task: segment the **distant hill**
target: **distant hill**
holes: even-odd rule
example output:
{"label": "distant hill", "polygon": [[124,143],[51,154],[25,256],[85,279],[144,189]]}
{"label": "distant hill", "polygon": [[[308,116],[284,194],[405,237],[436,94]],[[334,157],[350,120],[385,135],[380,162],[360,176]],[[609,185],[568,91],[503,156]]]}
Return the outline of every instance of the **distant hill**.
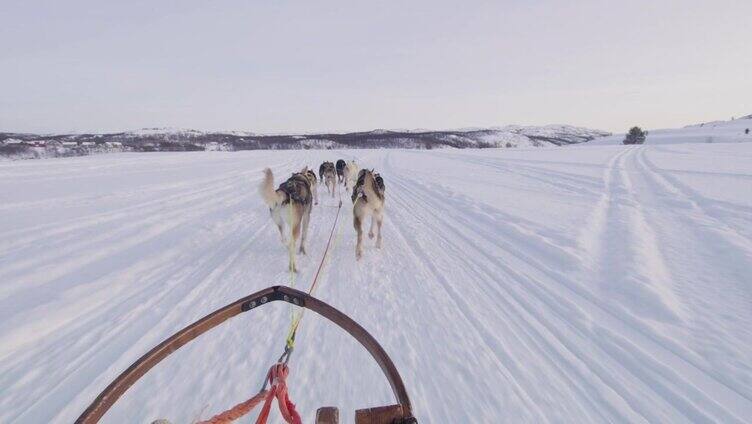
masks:
{"label": "distant hill", "polygon": [[385,148],[427,149],[440,148],[501,148],[558,146],[584,142],[610,134],[602,131],[564,125],[542,126],[512,126],[489,128],[433,131],[429,130],[375,130],[366,132],[268,135],[234,131],[228,132],[207,132],[185,129],[153,128],[117,133],[95,134],[46,134],[0,133],[0,156],[19,158],[70,156],[109,152],[126,151],[148,152],[155,151],[188,151],[221,150],[229,151],[269,149],[330,149]]}
{"label": "distant hill", "polygon": [[[649,144],[707,143],[721,143],[752,142],[752,114],[726,121],[713,121],[688,125],[682,128],[649,130],[645,143]],[[625,134],[614,134],[613,135],[595,139],[588,144],[621,144]],[[744,133],[749,128],[750,134]]]}

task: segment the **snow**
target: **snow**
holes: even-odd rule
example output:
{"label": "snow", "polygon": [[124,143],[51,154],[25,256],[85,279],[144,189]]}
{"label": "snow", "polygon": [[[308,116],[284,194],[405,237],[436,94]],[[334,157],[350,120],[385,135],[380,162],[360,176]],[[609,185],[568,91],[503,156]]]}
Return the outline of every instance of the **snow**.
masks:
{"label": "snow", "polygon": [[17,139],[11,138],[10,138],[3,141],[1,142],[7,145],[16,144],[21,144],[27,142],[24,140]]}
{"label": "snow", "polygon": [[[356,319],[380,341],[404,377],[419,422],[745,422],[752,412],[752,143],[717,143],[427,151],[391,150],[128,153],[0,163],[0,423],[72,422],[107,384],[146,351],[176,331],[217,308],[266,286],[288,283],[286,252],[256,191],[264,167],[271,166],[277,179],[308,164],[316,170],[322,160],[356,159],[361,167],[375,168],[385,179],[387,194],[384,247],[378,251],[369,240],[363,261],[355,262],[349,199],[345,199],[344,220],[316,295]],[[281,353],[290,307],[278,302],[237,317],[192,342],[155,367],[123,396],[102,422],[147,422],[162,417],[179,423],[207,417],[254,395],[270,363]],[[351,422],[354,409],[394,402],[388,384],[366,352],[342,331],[310,312],[302,323],[291,364],[290,393],[308,423],[319,405],[339,405],[344,421]],[[307,256],[300,257],[296,286],[306,289],[319,262],[335,215],[335,201],[320,187],[321,203],[313,211]]]}
{"label": "snow", "polygon": [[745,129],[750,129],[752,132],[752,119],[747,117],[728,121],[720,121],[688,126],[681,129],[658,130],[650,132],[647,141],[653,144],[667,143],[671,144],[682,143],[722,143],[752,141],[752,135],[745,134]]}

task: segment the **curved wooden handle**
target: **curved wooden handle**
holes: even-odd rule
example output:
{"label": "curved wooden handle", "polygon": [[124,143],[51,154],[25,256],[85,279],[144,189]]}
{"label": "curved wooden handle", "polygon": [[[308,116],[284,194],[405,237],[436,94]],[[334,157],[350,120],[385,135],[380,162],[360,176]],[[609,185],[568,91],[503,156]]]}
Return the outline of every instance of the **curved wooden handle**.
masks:
{"label": "curved wooden handle", "polygon": [[172,353],[197,337],[240,313],[246,312],[273,301],[283,301],[312,310],[345,330],[365,348],[379,365],[389,382],[395,397],[402,408],[404,418],[412,417],[411,404],[404,384],[393,362],[374,337],[361,326],[346,315],[332,306],[305,293],[285,286],[273,286],[244,297],[209,314],[184,328],[162,342],[140,358],[106,387],[75,422],[79,424],[92,424],[97,422],[128,389],[154,366]]}

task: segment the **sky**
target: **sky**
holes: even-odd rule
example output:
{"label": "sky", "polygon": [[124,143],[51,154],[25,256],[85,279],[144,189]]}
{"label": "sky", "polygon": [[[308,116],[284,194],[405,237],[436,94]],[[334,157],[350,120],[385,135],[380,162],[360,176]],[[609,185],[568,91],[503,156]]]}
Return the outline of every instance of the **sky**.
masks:
{"label": "sky", "polygon": [[190,0],[68,1],[0,0],[0,131],[37,132],[103,132],[155,127],[171,127],[204,130],[243,130],[267,133],[429,128],[434,129],[520,125],[569,124],[619,132],[637,124],[649,129],[677,127],[752,113],[752,1],[641,1],[474,1],[470,0],[334,1],[198,1]]}

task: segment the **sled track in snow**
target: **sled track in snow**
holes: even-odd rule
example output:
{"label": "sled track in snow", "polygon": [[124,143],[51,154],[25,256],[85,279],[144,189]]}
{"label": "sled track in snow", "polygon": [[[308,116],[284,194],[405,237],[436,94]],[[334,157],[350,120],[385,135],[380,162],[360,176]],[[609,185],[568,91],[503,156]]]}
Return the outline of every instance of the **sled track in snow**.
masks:
{"label": "sled track in snow", "polygon": [[[644,393],[639,396],[633,393],[634,389],[618,381],[631,371],[620,366],[627,358],[612,349],[624,349],[620,344],[600,346],[604,359],[582,350],[583,341],[606,337],[607,333],[597,334],[582,328],[578,331],[571,327],[572,310],[562,309],[561,305],[573,302],[572,293],[558,294],[552,291],[561,276],[553,275],[551,279],[514,271],[520,269],[542,270],[535,260],[521,258],[527,262],[525,267],[493,267],[494,262],[504,264],[504,255],[519,256],[515,250],[532,251],[536,249],[518,249],[499,240],[495,247],[506,251],[497,256],[490,256],[487,249],[473,249],[473,244],[493,233],[490,228],[479,228],[458,216],[446,220],[435,213],[432,220],[442,229],[456,227],[455,235],[466,239],[466,248],[453,251],[452,257],[462,257],[464,262],[474,263],[472,267],[465,269],[468,275],[475,275],[472,281],[485,282],[484,286],[473,293],[493,293],[491,297],[475,298],[470,304],[458,305],[459,309],[465,311],[477,309],[511,311],[502,321],[508,325],[519,320],[514,339],[506,344],[522,340],[520,344],[536,346],[525,354],[524,358],[558,353],[545,361],[565,380],[560,390],[567,391],[566,387],[579,387],[580,393],[587,402],[576,413],[582,415],[599,412],[605,415],[591,417],[599,420],[618,410],[598,411],[606,400],[599,395],[608,391],[597,385],[605,384],[647,420],[658,418],[650,412],[661,405],[640,405],[641,398],[647,398]],[[662,387],[662,382],[652,377],[650,373],[639,373],[630,384],[642,384],[642,392],[651,392],[650,396],[672,404],[676,411],[689,411],[689,416],[702,419],[702,411],[682,400],[682,395],[653,392],[652,387]],[[401,192],[418,201],[399,210],[436,210],[431,203],[431,194],[419,194],[407,186],[416,187],[412,183],[399,185]],[[504,351],[505,343],[497,338],[492,331],[485,330],[475,322],[485,343],[493,342],[489,349],[495,352]],[[653,361],[652,372],[674,379],[683,379],[658,363]],[[525,361],[518,357],[499,357],[500,363],[517,364]],[[547,288],[535,297],[530,296],[535,285]],[[461,292],[449,289],[451,297],[458,298],[468,297]],[[538,303],[549,309],[543,313],[530,313],[538,308]],[[539,319],[553,316],[560,318],[560,322]],[[512,289],[528,282],[524,291]],[[638,359],[651,361],[652,354]],[[450,284],[443,278],[436,275],[437,280]],[[727,415],[726,420],[742,421]],[[543,274],[553,274],[554,270],[544,270]],[[586,299],[579,299],[579,303],[591,303]],[[596,387],[581,387],[588,382]],[[620,333],[628,328],[621,324]],[[600,304],[595,306],[608,313]],[[575,337],[582,338],[579,342],[574,341]],[[534,360],[539,367],[542,361]],[[464,205],[471,211],[472,205]],[[472,269],[485,271],[474,273]],[[593,377],[588,369],[596,373]],[[447,196],[437,196],[443,200]],[[456,212],[462,208],[452,208]],[[507,290],[499,291],[503,286]],[[478,257],[485,260],[476,261]],[[463,266],[456,263],[452,266]]]}

